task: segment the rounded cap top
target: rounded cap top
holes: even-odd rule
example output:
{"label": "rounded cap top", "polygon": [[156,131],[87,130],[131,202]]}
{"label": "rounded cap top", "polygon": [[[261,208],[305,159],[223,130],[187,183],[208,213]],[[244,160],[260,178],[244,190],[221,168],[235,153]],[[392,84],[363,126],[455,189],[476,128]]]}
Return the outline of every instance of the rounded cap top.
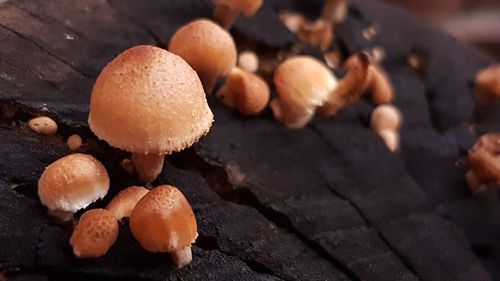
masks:
{"label": "rounded cap top", "polygon": [[263,3],[263,0],[215,0],[213,1],[215,5],[225,5],[229,7],[233,10],[237,10],[244,14],[244,15],[248,17],[252,16],[259,10]]}
{"label": "rounded cap top", "polygon": [[199,19],[189,23],[178,30],[172,37],[168,47],[169,51],[178,55],[188,62],[198,73],[201,76],[210,75],[215,77],[224,76],[235,66],[237,58],[237,53],[234,41],[230,34],[220,26],[208,19]]}
{"label": "rounded cap top", "polygon": [[114,243],[118,235],[119,229],[118,223],[111,213],[104,209],[93,209],[84,213],[80,219],[78,225],[76,226],[70,239],[70,244],[73,248],[73,252],[76,257],[84,258],[99,257],[105,255],[108,250]]}
{"label": "rounded cap top", "polygon": [[104,197],[108,191],[109,187],[109,179],[108,174],[104,166],[96,159],[90,155],[75,153],[59,159],[47,167],[40,178],[38,184],[38,194],[42,204],[50,210],[56,210],[74,213],[81,209],[86,207],[93,202]]}
{"label": "rounded cap top", "polygon": [[130,217],[131,214],[137,203],[143,196],[150,191],[144,187],[140,186],[130,186],[123,190],[118,193],[108,204],[105,208],[109,211],[114,215],[117,220],[120,220],[125,217]]}
{"label": "rounded cap top", "polygon": [[389,130],[399,130],[402,122],[402,118],[400,112],[395,106],[387,104],[377,106],[371,115],[371,124],[372,128],[376,131]]}
{"label": "rounded cap top", "polygon": [[194,70],[181,58],[157,47],[141,45],[128,49],[113,60],[102,70],[94,86],[91,99],[89,121],[90,128],[99,138],[105,140],[112,146],[132,152],[146,154],[150,153],[167,154],[189,147],[208,131],[213,121],[213,115],[209,107],[200,81]]}
{"label": "rounded cap top", "polygon": [[184,196],[175,186],[163,185],[155,188],[148,193],[139,201],[134,209],[130,218],[130,227],[134,237],[138,240],[142,247],[151,252],[171,252],[182,249],[191,245],[195,240],[197,236],[197,228],[196,219],[190,205]]}
{"label": "rounded cap top", "polygon": [[289,58],[279,65],[274,76],[274,83],[281,103],[290,110],[299,112],[304,110],[313,111],[319,106],[323,105],[330,93],[334,90],[337,85],[337,80],[327,67],[315,58],[308,56],[294,56]]}
{"label": "rounded cap top", "polygon": [[269,88],[264,80],[255,74],[245,71],[237,67],[235,67],[227,77],[225,87],[225,91],[221,91],[220,96],[223,102],[230,107],[235,108],[243,115],[254,115],[259,113],[264,110],[268,103],[270,96],[270,92]]}

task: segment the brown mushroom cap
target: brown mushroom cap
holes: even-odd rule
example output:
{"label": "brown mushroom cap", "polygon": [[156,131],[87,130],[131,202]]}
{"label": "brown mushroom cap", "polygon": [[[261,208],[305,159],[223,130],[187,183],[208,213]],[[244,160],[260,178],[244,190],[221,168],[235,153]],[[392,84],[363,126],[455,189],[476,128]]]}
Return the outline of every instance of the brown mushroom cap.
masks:
{"label": "brown mushroom cap", "polygon": [[484,102],[493,99],[500,99],[500,65],[493,65],[480,70],[477,74],[475,82],[476,91],[477,90],[479,95],[478,97],[480,101]]}
{"label": "brown mushroom cap", "polygon": [[228,76],[226,80],[226,84],[218,94],[219,97],[223,99],[222,102],[230,107],[237,109],[242,115],[254,115],[263,111],[269,102],[270,94],[269,88],[264,80],[258,76],[254,74],[235,67]]}
{"label": "brown mushroom cap", "polygon": [[131,214],[137,203],[143,196],[150,191],[144,187],[138,186],[130,186],[123,190],[118,193],[108,204],[105,208],[109,211],[114,215],[117,220],[120,220],[125,217],[130,217]]}
{"label": "brown mushroom cap", "polygon": [[99,138],[105,140],[112,146],[132,152],[146,154],[150,153],[161,154],[168,154],[189,147],[208,131],[213,121],[213,114],[208,106],[202,86],[196,72],[180,57],[157,47],[143,45],[128,49],[113,60],[102,70],[94,86],[91,99],[89,121],[90,128]]}
{"label": "brown mushroom cap", "polygon": [[119,226],[117,221],[111,213],[104,209],[92,209],[83,214],[74,230],[70,240],[70,244],[73,248],[74,255],[79,258],[86,258],[99,257],[105,255],[109,249],[115,242],[119,231]]}
{"label": "brown mushroom cap", "polygon": [[400,111],[394,106],[387,104],[378,106],[372,113],[371,116],[371,125],[374,130],[378,132],[386,130],[397,131],[401,127],[402,119]]}
{"label": "brown mushroom cap", "polygon": [[279,65],[274,76],[274,82],[279,99],[280,108],[281,107],[283,122],[290,127],[301,127],[307,123],[314,113],[316,109],[324,104],[330,94],[337,87],[337,79],[324,64],[314,58],[307,56],[294,56],[289,58]]}
{"label": "brown mushroom cap", "polygon": [[213,0],[214,4],[217,5],[224,5],[230,8],[230,9],[239,11],[248,17],[253,16],[259,9],[262,5],[263,4],[263,0]]}
{"label": "brown mushroom cap", "polygon": [[143,248],[151,252],[173,252],[190,246],[195,240],[197,236],[197,228],[196,219],[190,205],[182,193],[175,187],[168,185],[162,185],[153,189],[148,193],[139,201],[134,209],[130,218],[130,227],[133,234]]}
{"label": "brown mushroom cap", "polygon": [[470,169],[481,183],[486,184],[494,183],[495,184],[500,184],[500,134],[488,134],[481,136],[471,149],[470,148],[467,162]]}
{"label": "brown mushroom cap", "polygon": [[109,178],[105,167],[96,159],[89,155],[79,153],[75,153],[64,157],[54,162],[47,167],[40,178],[38,184],[38,194],[43,205],[53,211],[61,211],[74,213],[81,209],[86,207],[93,202],[104,197],[107,193],[109,188]]}
{"label": "brown mushroom cap", "polygon": [[178,30],[173,36],[170,41],[168,49],[171,52],[178,55],[188,62],[196,71],[200,77],[207,92],[211,91],[211,85],[207,85],[211,79],[227,75],[236,64],[237,58],[237,53],[235,44],[233,39],[229,33],[218,25],[210,20],[206,19],[199,19],[189,23]]}

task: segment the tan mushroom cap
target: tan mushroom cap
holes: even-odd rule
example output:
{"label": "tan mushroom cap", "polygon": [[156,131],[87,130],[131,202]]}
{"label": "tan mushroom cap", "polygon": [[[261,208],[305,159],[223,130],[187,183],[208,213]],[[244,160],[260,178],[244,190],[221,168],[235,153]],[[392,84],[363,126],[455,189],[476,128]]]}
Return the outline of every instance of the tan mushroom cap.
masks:
{"label": "tan mushroom cap", "polygon": [[70,240],[70,244],[73,248],[73,252],[76,257],[83,258],[88,258],[99,257],[105,255],[109,249],[115,242],[119,231],[119,226],[117,221],[111,213],[104,209],[92,209],[83,214],[74,230]]}
{"label": "tan mushroom cap", "polygon": [[207,133],[213,121],[213,115],[209,107],[200,81],[195,71],[180,57],[157,47],[142,45],[128,49],[118,56],[105,67],[100,74],[93,88],[90,107],[89,124],[92,131],[101,139],[106,141],[112,146],[132,152],[146,154],[150,153],[161,154],[168,154],[188,147],[202,136]]}
{"label": "tan mushroom cap", "polygon": [[217,5],[224,5],[229,7],[230,9],[239,11],[248,17],[253,16],[259,9],[262,5],[263,4],[263,0],[213,0],[214,4]]}
{"label": "tan mushroom cap", "polygon": [[190,205],[184,196],[175,186],[163,185],[153,189],[138,202],[130,218],[130,227],[134,237],[138,240],[142,247],[151,252],[173,252],[190,246],[195,240],[197,236],[197,228],[196,219]]}
{"label": "tan mushroom cap", "polygon": [[378,106],[372,113],[371,116],[371,125],[374,130],[378,132],[385,130],[389,130],[396,131],[401,127],[402,120],[401,113],[395,106],[388,104]]}
{"label": "tan mushroom cap", "polygon": [[149,192],[147,188],[140,186],[130,186],[123,190],[118,193],[108,204],[105,208],[109,211],[114,215],[117,220],[120,220],[125,217],[130,217],[131,214],[137,203],[143,196]]}
{"label": "tan mushroom cap", "polygon": [[236,64],[237,58],[236,46],[232,37],[228,32],[211,20],[205,19],[199,19],[189,23],[178,30],[171,39],[168,47],[169,51],[180,56],[190,64],[197,72],[205,86],[206,80],[212,77],[218,77],[227,75]]}
{"label": "tan mushroom cap", "polygon": [[61,211],[74,213],[81,209],[86,207],[93,202],[104,197],[107,193],[109,188],[109,179],[108,174],[104,166],[96,159],[89,155],[79,153],[75,153],[59,159],[47,167],[40,178],[38,184],[38,194],[43,205],[53,211]]}
{"label": "tan mushroom cap", "polygon": [[337,87],[337,79],[324,64],[316,59],[309,56],[294,56],[284,61],[277,69],[274,76],[274,82],[281,107],[282,112],[283,122],[291,127],[300,127],[307,123],[314,113],[316,109],[324,104],[330,94]]}
{"label": "tan mushroom cap", "polygon": [[258,76],[254,74],[236,67],[235,67],[228,76],[226,80],[226,84],[218,94],[219,97],[222,98],[223,103],[229,106],[229,107],[237,109],[242,115],[254,115],[258,114],[264,110],[268,103],[270,98],[270,92],[269,88],[264,80]]}

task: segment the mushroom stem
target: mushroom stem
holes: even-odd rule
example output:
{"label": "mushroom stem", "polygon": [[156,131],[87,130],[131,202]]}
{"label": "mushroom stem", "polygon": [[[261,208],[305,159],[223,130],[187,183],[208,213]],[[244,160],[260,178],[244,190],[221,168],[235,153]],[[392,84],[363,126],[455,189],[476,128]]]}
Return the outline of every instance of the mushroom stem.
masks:
{"label": "mushroom stem", "polygon": [[181,268],[191,263],[192,259],[192,253],[191,246],[189,246],[173,252],[171,252],[171,259],[174,264],[177,268]]}
{"label": "mushroom stem", "polygon": [[204,90],[206,94],[211,95],[215,86],[217,82],[217,77],[212,74],[214,73],[200,73],[199,71],[198,75],[203,86]]}
{"label": "mushroom stem", "polygon": [[330,95],[324,106],[322,107],[320,111],[324,116],[331,117],[335,116],[340,109],[349,104],[357,100],[366,90],[368,86],[369,70],[371,63],[371,57],[365,52],[361,52],[348,59],[345,67],[348,71],[344,78],[340,80],[338,85]]}
{"label": "mushroom stem", "polygon": [[133,153],[131,157],[131,161],[132,161],[134,165],[135,171],[138,177],[138,180],[144,183],[148,183],[154,180],[161,172],[163,166],[165,155],[163,154],[145,154]]}
{"label": "mushroom stem", "polygon": [[466,181],[468,184],[470,191],[474,194],[484,191],[486,189],[486,185],[481,182],[481,181],[473,171],[470,170],[466,172],[465,177]]}
{"label": "mushroom stem", "polygon": [[214,15],[214,20],[227,30],[229,30],[236,20],[239,14],[239,11],[235,9],[232,9],[226,5],[217,5],[215,6]]}
{"label": "mushroom stem", "polygon": [[336,22],[340,22],[344,20],[347,14],[347,1],[345,0],[326,0],[322,10],[321,16],[322,18],[327,20],[332,23]]}
{"label": "mushroom stem", "polygon": [[68,221],[72,219],[74,213],[60,210],[50,210],[50,208],[47,212],[49,216],[59,223],[63,223]]}

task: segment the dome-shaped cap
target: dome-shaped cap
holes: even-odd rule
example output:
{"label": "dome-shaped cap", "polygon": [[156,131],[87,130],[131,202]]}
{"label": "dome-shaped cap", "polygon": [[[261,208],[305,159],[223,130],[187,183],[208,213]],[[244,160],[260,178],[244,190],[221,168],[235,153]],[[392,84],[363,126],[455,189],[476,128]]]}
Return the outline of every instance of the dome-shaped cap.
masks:
{"label": "dome-shaped cap", "polygon": [[104,197],[107,193],[109,188],[109,178],[105,167],[96,159],[89,155],[79,153],[75,153],[59,159],[47,167],[40,178],[38,184],[38,194],[42,204],[52,211],[61,211],[74,213],[81,209],[86,207],[93,202]]}
{"label": "dome-shaped cap", "polygon": [[128,49],[113,60],[102,70],[93,88],[90,107],[89,124],[92,131],[101,139],[105,140],[112,146],[132,152],[146,154],[150,153],[167,154],[189,147],[208,131],[213,121],[213,115],[209,107],[200,81],[195,71],[180,57],[157,47],[143,45]]}
{"label": "dome-shaped cap", "polygon": [[205,85],[210,82],[210,78],[218,77],[227,75],[236,64],[237,58],[237,53],[235,44],[233,39],[229,33],[217,24],[207,19],[199,19],[182,26],[172,37],[169,44],[169,51],[180,56],[190,64],[197,72],[204,84],[206,90],[210,92],[212,85]]}
{"label": "dome-shaped cap", "polygon": [[151,252],[173,252],[189,246],[194,242],[197,236],[197,228],[196,219],[190,205],[182,193],[175,187],[168,185],[162,185],[153,189],[148,193],[139,201],[134,209],[130,218],[130,227],[134,237],[138,240],[142,247]]}

